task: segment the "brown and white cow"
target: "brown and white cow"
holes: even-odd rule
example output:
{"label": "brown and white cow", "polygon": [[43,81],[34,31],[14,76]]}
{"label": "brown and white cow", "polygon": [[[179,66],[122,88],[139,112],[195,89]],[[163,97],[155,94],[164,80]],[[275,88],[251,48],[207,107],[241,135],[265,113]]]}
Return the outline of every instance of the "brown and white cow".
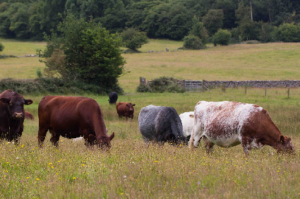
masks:
{"label": "brown and white cow", "polygon": [[24,105],[29,105],[33,103],[34,102],[30,99],[24,99],[23,96],[11,90],[6,90],[0,94],[0,138],[2,139],[6,139],[9,141],[13,141],[13,140],[17,143],[18,143],[23,131],[24,115]]}
{"label": "brown and white cow", "polygon": [[226,101],[222,102],[213,102],[199,101],[195,107],[194,112],[194,129],[190,140],[189,147],[197,146],[203,137],[207,151],[212,152],[214,144],[223,147],[229,147],[242,144],[245,154],[248,154],[252,148],[260,148],[267,144],[280,152],[293,151],[293,146],[290,138],[282,135],[278,128],[273,122],[266,110],[256,105],[236,102],[230,102]]}
{"label": "brown and white cow", "polygon": [[117,102],[116,109],[119,116],[120,117],[124,116],[125,118],[126,116],[126,121],[128,117],[129,118],[133,119],[134,115],[134,108],[135,104],[128,103],[124,102],[119,102],[118,104]]}
{"label": "brown and white cow", "polygon": [[38,111],[39,121],[38,142],[41,147],[46,136],[47,131],[49,130],[53,137],[49,140],[56,146],[58,146],[58,141],[60,136],[68,138],[76,138],[81,136],[85,139],[86,143],[90,145],[95,144],[102,148],[110,148],[111,144],[110,143],[114,136],[114,132],[109,138],[107,135],[107,130],[104,121],[102,112],[97,102],[93,99],[85,97],[74,97],[52,96],[45,96],[39,104]]}

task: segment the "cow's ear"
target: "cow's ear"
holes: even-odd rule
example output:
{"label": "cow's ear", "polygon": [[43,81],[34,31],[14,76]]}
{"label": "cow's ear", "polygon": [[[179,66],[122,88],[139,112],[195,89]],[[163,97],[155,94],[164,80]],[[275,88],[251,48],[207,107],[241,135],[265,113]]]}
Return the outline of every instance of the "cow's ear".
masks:
{"label": "cow's ear", "polygon": [[24,99],[25,103],[25,105],[29,105],[33,103],[34,102],[30,99]]}
{"label": "cow's ear", "polygon": [[135,104],[131,105],[134,106],[135,106]]}
{"label": "cow's ear", "polygon": [[9,98],[0,98],[0,100],[1,102],[9,104],[10,100]]}
{"label": "cow's ear", "polygon": [[91,134],[90,134],[88,138],[88,142],[91,144],[93,144],[97,141],[95,136]]}
{"label": "cow's ear", "polygon": [[285,141],[285,138],[282,134],[280,137],[280,141],[283,145]]}
{"label": "cow's ear", "polygon": [[109,138],[110,140],[111,141],[114,137],[114,131]]}

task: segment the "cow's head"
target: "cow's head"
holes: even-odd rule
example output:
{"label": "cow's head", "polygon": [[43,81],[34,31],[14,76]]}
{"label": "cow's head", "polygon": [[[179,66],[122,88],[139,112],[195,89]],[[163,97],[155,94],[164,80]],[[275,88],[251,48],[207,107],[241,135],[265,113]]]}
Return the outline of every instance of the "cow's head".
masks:
{"label": "cow's head", "polygon": [[278,152],[294,152],[294,148],[290,138],[286,136],[281,135],[280,137],[280,141],[279,146],[280,146],[278,150]]}
{"label": "cow's head", "polygon": [[16,93],[17,94],[15,94],[8,98],[0,98],[0,101],[8,106],[9,113],[11,116],[11,118],[16,119],[23,118],[24,116],[24,105],[29,105],[33,103],[34,102],[30,99],[24,99],[23,96],[20,95]]}
{"label": "cow's head", "polygon": [[102,136],[98,141],[95,135],[91,134],[89,136],[88,141],[90,145],[96,145],[102,149],[107,150],[110,148],[111,148],[111,143],[110,143],[111,141],[114,137],[114,132],[110,135],[112,136],[106,137],[108,136]]}
{"label": "cow's head", "polygon": [[134,107],[132,107],[136,105],[135,104],[127,103],[126,105],[128,109],[129,112],[133,112],[134,111]]}

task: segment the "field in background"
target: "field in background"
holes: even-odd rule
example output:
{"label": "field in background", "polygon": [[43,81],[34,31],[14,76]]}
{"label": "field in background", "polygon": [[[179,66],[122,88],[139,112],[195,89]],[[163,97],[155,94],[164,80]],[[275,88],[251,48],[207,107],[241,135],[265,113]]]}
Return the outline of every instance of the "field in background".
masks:
{"label": "field in background", "polygon": [[[227,46],[210,47],[204,50],[196,51],[183,51],[181,50],[176,50],[184,44],[182,42],[163,40],[152,40],[147,44],[143,45],[141,49],[144,53],[130,54],[123,54],[126,60],[125,70],[128,72],[120,77],[119,81],[122,88],[127,92],[134,92],[139,83],[139,77],[141,76],[149,80],[162,76],[171,76],[179,79],[200,80],[292,80],[299,79],[300,75],[299,64],[300,66],[300,43],[283,43],[251,44],[239,44]],[[1,71],[0,78],[5,78],[9,77],[16,78],[36,78],[36,69],[43,69],[45,64],[38,62],[38,57],[30,58],[16,58],[0,59],[0,66]],[[43,42],[19,42],[12,40],[5,40],[0,42],[6,47],[1,54],[16,55],[34,54],[37,48],[41,49],[46,44]],[[163,52],[145,53],[150,50],[153,51],[165,51]],[[171,52],[165,52],[167,47]]]}
{"label": "field in background", "polygon": [[[199,51],[185,51],[131,54],[123,54],[127,61],[126,70],[132,71],[120,77],[120,84],[128,94],[119,97],[119,101],[135,102],[135,116],[132,122],[119,119],[114,106],[108,105],[108,96],[88,95],[99,103],[103,112],[108,134],[115,133],[110,152],[106,152],[96,149],[91,150],[86,148],[83,143],[61,138],[58,149],[51,146],[49,132],[43,149],[39,149],[37,143],[38,120],[37,109],[42,95],[23,95],[35,101],[32,105],[24,107],[37,118],[33,121],[25,120],[25,128],[19,147],[5,141],[0,143],[0,198],[205,198],[300,198],[300,139],[299,135],[300,123],[300,89],[290,89],[290,98],[287,98],[287,89],[268,89],[266,97],[264,89],[248,89],[246,95],[243,89],[227,89],[224,93],[220,88],[202,93],[163,93],[159,94],[133,93],[141,76],[151,79],[162,76],[172,76],[183,79],[235,80],[261,79],[265,80],[299,79],[300,43],[276,43],[272,44],[246,45],[234,45],[226,47],[214,47]],[[245,156],[241,145],[230,148],[215,147],[213,155],[207,155],[202,144],[196,149],[190,150],[185,146],[173,146],[167,143],[162,147],[155,145],[146,148],[139,131],[137,118],[141,108],[150,104],[173,107],[180,113],[193,110],[196,103],[201,100],[212,101],[237,101],[257,104],[265,108],[282,133],[291,137],[296,151],[296,155],[278,155],[275,150],[267,146],[260,150],[252,150],[249,157]],[[44,68],[43,64],[38,62],[38,58],[16,58],[0,59],[0,78],[36,78],[36,68]],[[1,40],[6,49],[0,54],[22,55],[35,53],[36,48],[42,48],[46,43],[23,42]],[[173,42],[162,40],[153,40],[148,44],[143,46],[142,51],[160,51],[166,48],[172,51],[183,45],[181,42]]]}
{"label": "field in background", "polygon": [[[49,132],[45,141],[44,149],[38,149],[37,140],[38,120],[32,121],[25,121],[25,130],[19,146],[15,147],[10,143],[4,142],[0,143],[1,154],[0,159],[0,187],[0,198],[138,198],[197,198],[201,197],[224,198],[293,198],[300,197],[300,140],[299,133],[300,125],[299,121],[300,117],[300,89],[291,89],[291,97],[287,98],[286,89],[270,89],[266,98],[263,89],[249,89],[246,96],[243,89],[227,89],[225,93],[215,88],[212,92],[175,94],[138,94],[120,96],[119,101],[130,101],[136,104],[133,122],[118,119],[115,107],[107,104],[108,97],[91,95],[100,105],[103,112],[108,134],[115,133],[110,152],[104,152],[97,149],[92,150],[85,148],[83,141],[75,142],[61,137],[58,150],[51,145]],[[212,155],[207,155],[202,144],[197,148],[191,151],[185,146],[173,146],[167,143],[162,147],[151,145],[148,149],[145,145],[139,132],[137,118],[141,108],[150,104],[174,107],[180,113],[192,110],[198,100],[216,101],[231,100],[253,103],[263,106],[269,113],[284,135],[290,136],[296,150],[296,155],[278,155],[273,148],[266,146],[261,150],[252,150],[249,157],[245,156],[241,145],[230,148],[221,148],[216,146]],[[37,109],[38,103],[42,96],[25,96],[34,100],[34,104],[24,107],[37,118]]]}

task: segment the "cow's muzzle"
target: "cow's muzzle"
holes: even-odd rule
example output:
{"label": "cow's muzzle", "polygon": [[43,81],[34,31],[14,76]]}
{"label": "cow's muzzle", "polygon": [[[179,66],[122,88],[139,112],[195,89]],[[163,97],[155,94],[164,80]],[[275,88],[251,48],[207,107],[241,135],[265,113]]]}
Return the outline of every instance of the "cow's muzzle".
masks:
{"label": "cow's muzzle", "polygon": [[17,113],[19,112],[15,112],[13,115],[13,118],[23,118],[23,113],[21,112]]}

